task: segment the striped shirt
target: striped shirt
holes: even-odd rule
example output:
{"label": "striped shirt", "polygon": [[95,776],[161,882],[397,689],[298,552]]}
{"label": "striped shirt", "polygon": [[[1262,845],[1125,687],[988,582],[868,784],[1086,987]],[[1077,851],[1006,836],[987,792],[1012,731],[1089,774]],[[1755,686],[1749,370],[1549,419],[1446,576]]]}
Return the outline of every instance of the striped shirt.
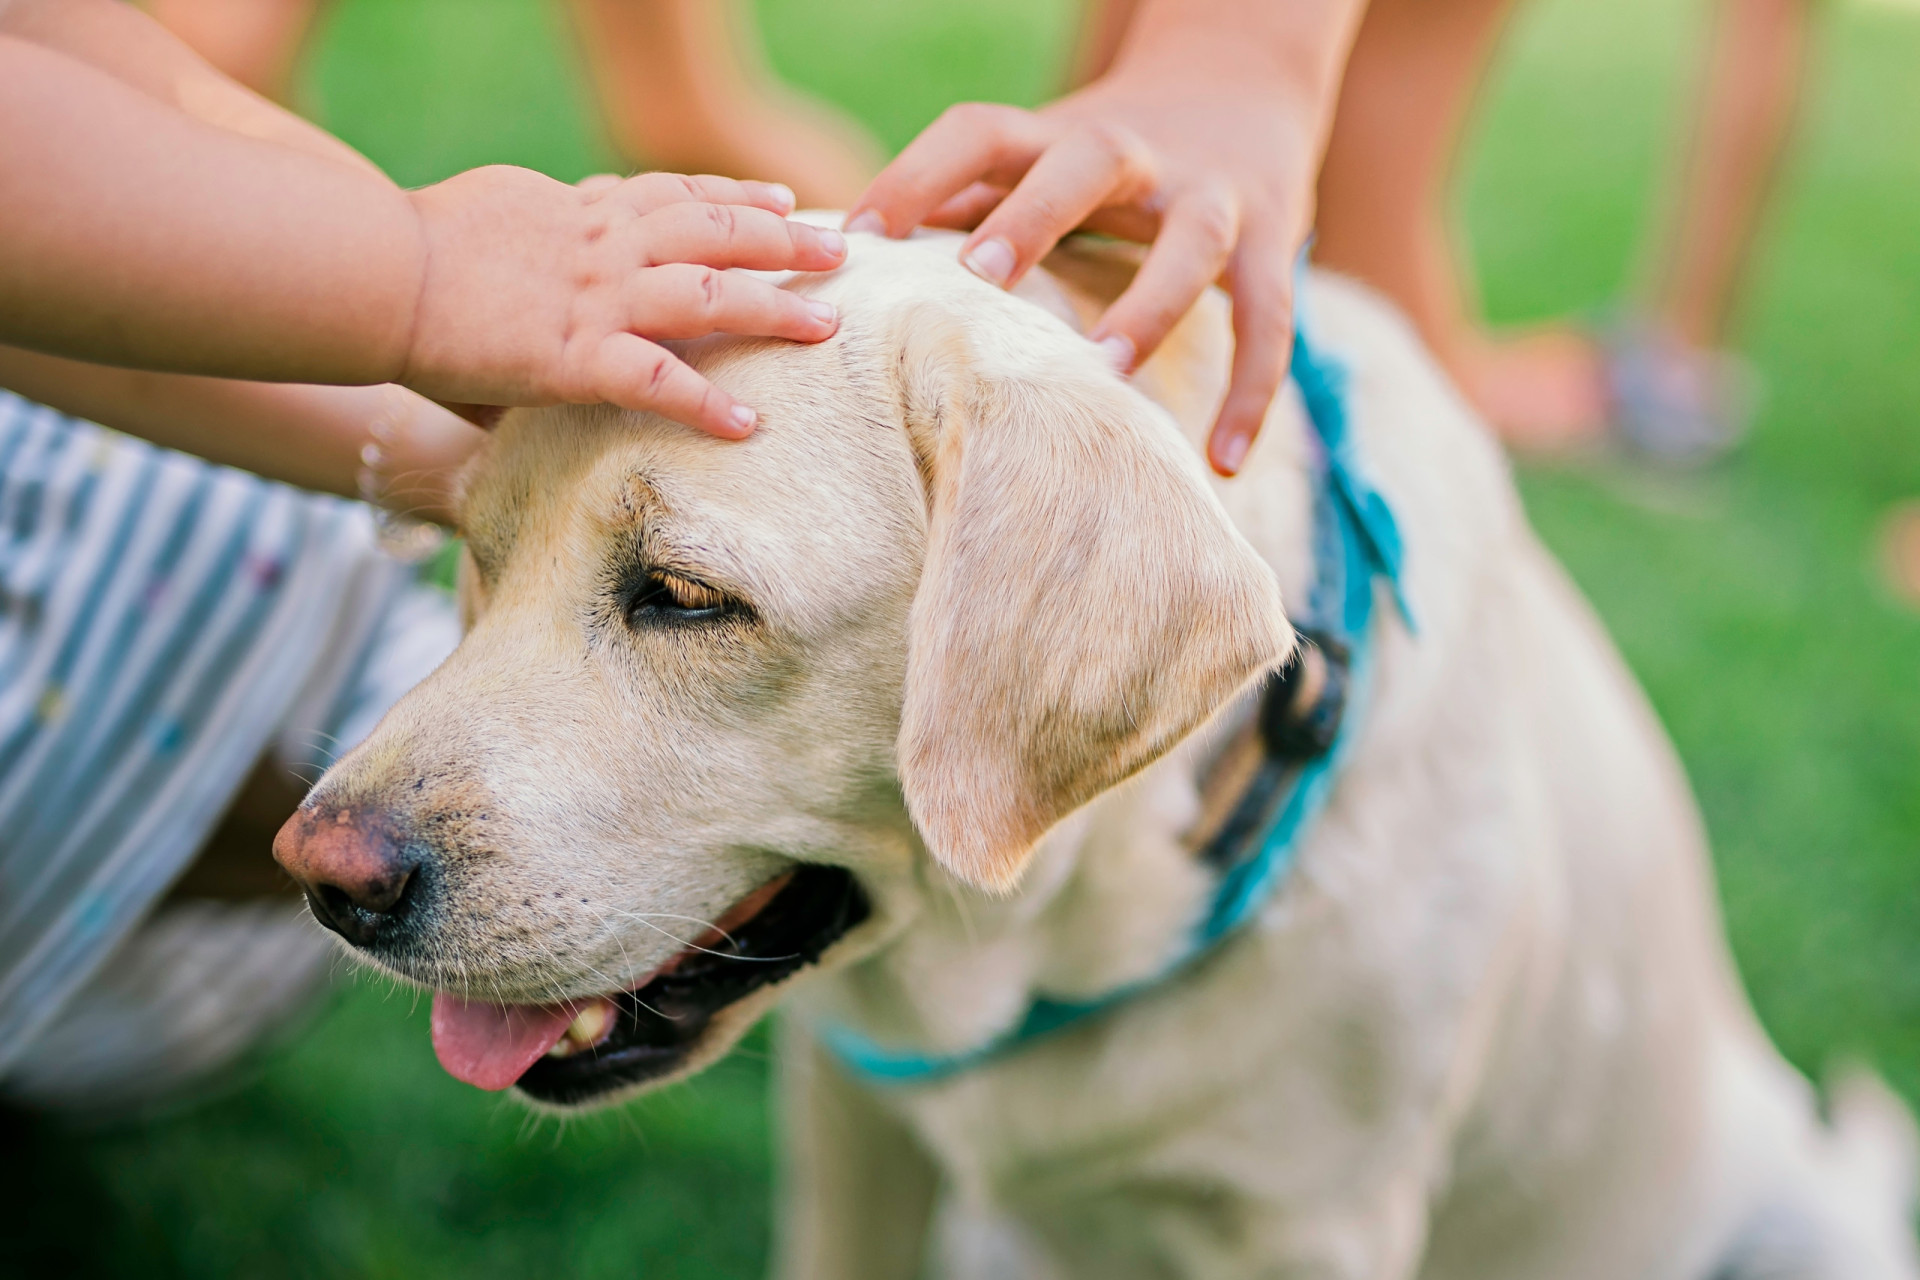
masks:
{"label": "striped shirt", "polygon": [[410,570],[380,554],[370,513],[360,504],[310,494],[144,444],[0,392],[0,1075],[121,943],[193,857],[280,726],[327,674],[336,698],[388,602],[408,585]]}

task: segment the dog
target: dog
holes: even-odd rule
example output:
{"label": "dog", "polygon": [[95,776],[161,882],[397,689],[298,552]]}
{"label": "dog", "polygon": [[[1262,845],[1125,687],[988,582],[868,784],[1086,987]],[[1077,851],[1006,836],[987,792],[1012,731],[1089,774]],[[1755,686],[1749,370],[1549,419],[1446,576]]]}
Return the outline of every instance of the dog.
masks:
{"label": "dog", "polygon": [[[1814,1091],[1773,1049],[1746,1002],[1720,929],[1700,818],[1658,722],[1585,604],[1529,530],[1499,450],[1392,310],[1356,285],[1315,273],[1302,284],[1316,342],[1345,364],[1358,452],[1405,535],[1407,620],[1376,611],[1372,678],[1330,800],[1257,917],[1200,960],[1169,974],[1218,878],[1195,852],[1218,779],[1296,641],[1284,603],[1304,600],[1314,571],[1315,444],[1297,395],[1280,399],[1238,479],[1210,479],[1196,447],[1222,394],[1232,346],[1225,299],[1209,294],[1131,380],[1112,373],[1082,331],[1131,277],[1131,260],[1095,245],[1062,249],[1012,295],[961,270],[948,235],[856,237],[846,266],[791,285],[840,309],[839,335],[816,346],[715,338],[688,347],[691,363],[761,413],[757,434],[736,444],[605,406],[511,411],[465,482],[464,643],[316,786],[275,845],[320,918],[375,967],[433,990],[435,1047],[455,1076],[557,1108],[603,1103],[697,1073],[782,1002],[782,1276],[911,1277],[936,1253],[950,1273],[1422,1280],[1912,1278],[1913,1129],[1903,1105],[1864,1073],[1838,1082],[1823,1121]],[[1140,985],[1137,999],[937,1079],[890,1085],[861,1078],[826,1045],[833,1030],[923,1055],[967,1055],[1013,1028],[1037,999],[1086,1000]]]}

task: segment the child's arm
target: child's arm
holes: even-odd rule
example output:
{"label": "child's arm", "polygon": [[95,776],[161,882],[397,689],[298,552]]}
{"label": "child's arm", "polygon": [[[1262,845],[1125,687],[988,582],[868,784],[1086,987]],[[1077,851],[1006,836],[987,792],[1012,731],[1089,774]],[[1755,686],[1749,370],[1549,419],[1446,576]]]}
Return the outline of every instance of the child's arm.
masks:
{"label": "child's arm", "polygon": [[[303,487],[350,497],[373,497],[395,512],[452,525],[454,486],[459,468],[484,439],[486,433],[435,403],[395,386],[342,387],[253,382],[103,367],[9,347],[0,347],[0,385],[60,410],[157,443]],[[363,455],[370,443],[380,451],[370,467]]]}
{"label": "child's arm", "polygon": [[412,302],[423,274],[423,244],[406,195],[381,177],[213,128],[166,107],[95,68],[15,38],[0,40],[0,340],[100,362],[256,378],[361,383],[385,381],[404,364]]}
{"label": "child's arm", "polygon": [[342,141],[226,77],[158,23],[126,0],[0,0],[0,35],[15,36],[89,64],[157,100],[218,128],[378,172],[377,168]]}
{"label": "child's arm", "polygon": [[656,174],[585,190],[506,166],[474,171],[409,194],[373,174],[204,125],[86,64],[17,38],[0,37],[0,342],[101,363],[260,380],[352,384],[398,381],[437,399],[494,404],[604,401],[659,412],[725,436],[745,435],[754,418],[651,339],[690,338],[717,331],[816,341],[835,331],[832,311],[727,268],[824,270],[840,262],[845,245],[836,234],[784,221],[785,192],[757,185]]}

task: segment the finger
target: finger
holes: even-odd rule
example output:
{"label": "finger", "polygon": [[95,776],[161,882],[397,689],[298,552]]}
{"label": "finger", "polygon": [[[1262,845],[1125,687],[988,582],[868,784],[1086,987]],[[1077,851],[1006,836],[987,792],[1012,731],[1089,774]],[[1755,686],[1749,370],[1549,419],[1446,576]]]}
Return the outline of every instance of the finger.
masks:
{"label": "finger", "polygon": [[1037,157],[1059,128],[1028,111],[996,104],[966,103],[949,108],[887,165],[851,207],[845,226],[850,231],[903,236],[922,223],[931,212],[976,181],[1010,173],[1016,178]]}
{"label": "finger", "polygon": [[745,273],[722,271],[694,264],[671,264],[636,273],[631,287],[630,329],[655,340],[688,340],[716,333],[783,338],[804,342],[818,342],[832,336],[839,322],[834,307]]}
{"label": "finger", "polygon": [[1247,229],[1227,274],[1233,298],[1234,353],[1228,391],[1209,438],[1208,457],[1216,472],[1230,476],[1238,471],[1284,379],[1291,354],[1293,259],[1291,248],[1273,231]]}
{"label": "finger", "polygon": [[791,212],[796,204],[793,192],[783,184],[744,181],[710,175],[687,175],[665,172],[648,172],[625,180],[610,188],[594,188],[601,198],[615,199],[644,215],[674,204],[693,203],[755,207],[783,216]]}
{"label": "finger", "polygon": [[1093,211],[1107,204],[1132,204],[1144,201],[1154,188],[1154,168],[1147,146],[1129,131],[1103,126],[1082,126],[1045,150],[1015,187],[971,235],[960,251],[962,262],[983,278],[1003,287],[1011,285]]}
{"label": "finger", "polygon": [[735,205],[681,202],[663,207],[633,224],[640,246],[640,266],[648,267],[671,263],[696,263],[723,269],[822,271],[838,266],[847,252],[845,239],[838,231],[790,221],[769,211]]}
{"label": "finger", "polygon": [[579,180],[575,185],[583,192],[596,195],[604,193],[620,186],[626,180],[616,174],[602,173],[590,175]]}
{"label": "finger", "polygon": [[976,182],[943,203],[923,219],[923,226],[972,231],[1007,196],[1008,188],[984,182]]}
{"label": "finger", "polygon": [[1089,336],[1100,345],[1119,372],[1129,374],[1136,363],[1150,355],[1228,264],[1239,234],[1239,203],[1226,187],[1193,191],[1177,200],[1168,211],[1146,259],[1126,290],[1111,304]]}
{"label": "finger", "polygon": [[740,439],[751,433],[758,419],[752,410],[718,389],[666,349],[633,334],[613,334],[601,342],[591,392],[597,398],[627,409],[654,412],[724,439]]}

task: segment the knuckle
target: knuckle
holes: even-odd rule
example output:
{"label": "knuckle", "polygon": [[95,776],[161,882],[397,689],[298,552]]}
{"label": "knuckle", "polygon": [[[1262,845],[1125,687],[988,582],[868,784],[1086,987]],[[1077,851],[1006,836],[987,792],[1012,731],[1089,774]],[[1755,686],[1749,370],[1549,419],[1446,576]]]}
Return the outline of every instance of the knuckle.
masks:
{"label": "knuckle", "polygon": [[1023,242],[1043,236],[1050,230],[1059,235],[1066,229],[1061,226],[1065,216],[1058,198],[1050,193],[1037,191],[1020,194],[1016,201],[1009,201],[1006,206],[1008,224],[1005,233],[1018,251],[1022,251]]}
{"label": "knuckle", "polygon": [[1235,328],[1258,344],[1267,344],[1284,335],[1288,325],[1289,311],[1285,303],[1286,294],[1280,287],[1240,287],[1235,293],[1233,310]]}
{"label": "knuckle", "polygon": [[635,213],[643,214],[658,206],[672,202],[670,176],[649,172],[628,179],[620,185],[624,201],[630,205]]}
{"label": "knuckle", "polygon": [[1231,249],[1238,235],[1239,217],[1236,203],[1223,192],[1210,192],[1194,200],[1185,215],[1194,235],[1211,251],[1221,252]]}
{"label": "knuckle", "polygon": [[1133,134],[1123,127],[1107,121],[1091,121],[1080,124],[1075,131],[1077,138],[1083,143],[1114,158],[1123,157],[1134,144]]}
{"label": "knuckle", "polygon": [[698,267],[696,283],[700,293],[702,309],[710,315],[718,311],[722,303],[725,284],[724,273],[712,267]]}
{"label": "knuckle", "polygon": [[1153,168],[1151,149],[1139,135],[1125,126],[1103,121],[1086,124],[1081,129],[1081,138],[1110,162],[1120,173],[1130,176],[1138,176],[1150,173]]}
{"label": "knuckle", "polygon": [[950,131],[971,132],[998,128],[1002,121],[1004,108],[996,104],[974,101],[969,101],[955,104],[947,108],[936,121],[936,126]]}
{"label": "knuckle", "polygon": [[650,399],[658,399],[663,396],[671,380],[673,369],[673,362],[665,352],[655,348],[648,353],[648,362],[645,371],[645,395]]}

